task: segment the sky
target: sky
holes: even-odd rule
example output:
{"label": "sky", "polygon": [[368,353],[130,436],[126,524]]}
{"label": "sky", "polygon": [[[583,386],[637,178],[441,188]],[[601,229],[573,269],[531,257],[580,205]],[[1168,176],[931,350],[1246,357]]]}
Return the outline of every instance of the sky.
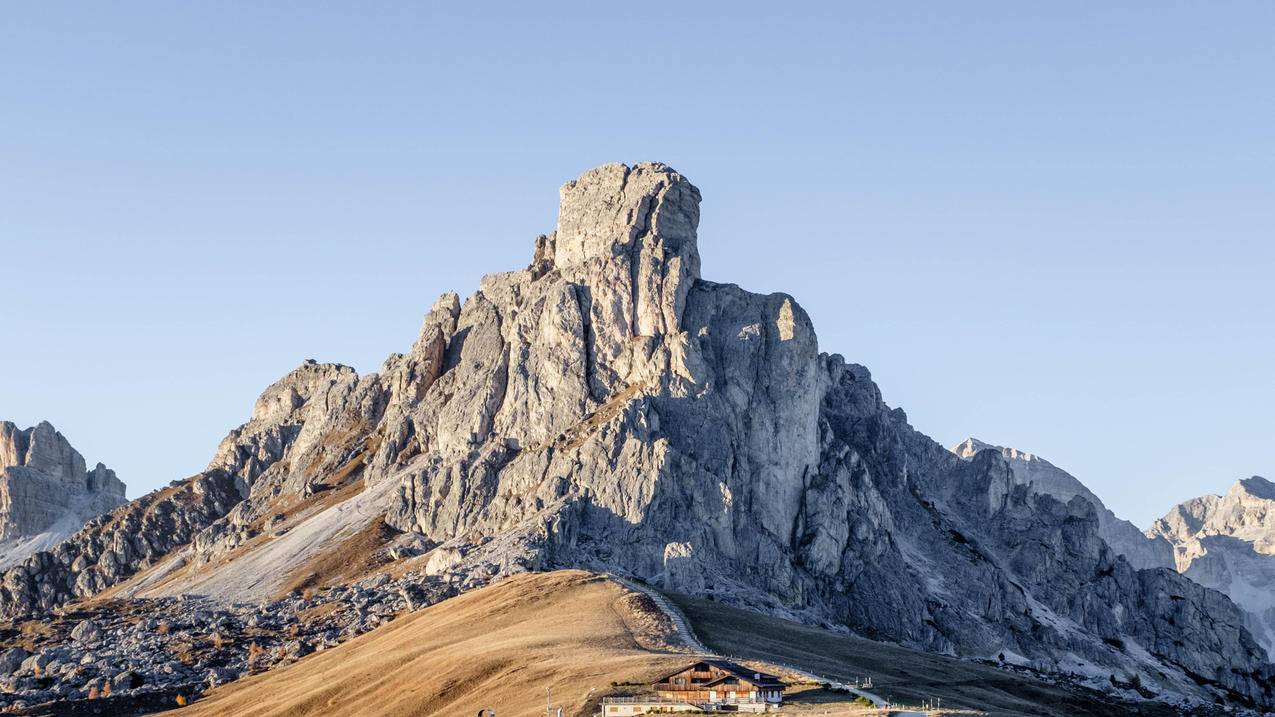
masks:
{"label": "sky", "polygon": [[1119,514],[1144,527],[1175,504],[1254,474],[1275,477],[1275,3],[1261,2],[918,2],[805,4],[451,3],[12,3],[0,12],[0,417],[25,426],[49,419],[90,460],[114,467],[134,496],[200,471],[266,386],[309,357],[375,372],[389,353],[408,349],[433,298],[447,289],[470,295],[483,274],[526,266],[536,235],[554,228],[558,186],[602,162],[656,160],[675,166],[703,191],[700,243],[704,278],[794,295],[814,320],[822,349],[870,367],[890,405],[904,407],[913,426],[949,446],[969,436],[1038,453],[1082,479]]}

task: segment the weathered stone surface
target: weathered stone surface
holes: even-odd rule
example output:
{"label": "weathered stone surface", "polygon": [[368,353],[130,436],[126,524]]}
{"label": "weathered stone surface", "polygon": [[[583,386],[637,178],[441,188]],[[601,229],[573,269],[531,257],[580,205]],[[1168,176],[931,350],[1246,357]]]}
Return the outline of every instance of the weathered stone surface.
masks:
{"label": "weathered stone surface", "polygon": [[[276,537],[293,513],[315,504],[315,522],[341,511],[367,513],[410,535],[424,572],[462,591],[516,571],[578,566],[620,572],[666,586],[914,646],[1086,675],[1096,680],[1135,673],[1153,690],[1197,698],[1270,702],[1269,666],[1230,600],[1167,569],[1138,570],[1108,546],[1095,505],[1079,496],[1064,501],[1021,484],[1003,454],[986,450],[965,461],[913,429],[902,411],[887,406],[867,369],[820,352],[811,320],[790,295],[759,295],[701,278],[697,232],[700,192],[664,164],[600,166],[563,187],[557,229],[537,240],[529,269],[489,275],[467,301],[446,293],[434,305],[409,353],[392,355],[378,374],[361,376],[341,365],[307,363],[265,391],[249,422],[229,435],[205,475],[229,504],[205,512],[148,555],[180,554],[210,585],[207,576],[256,564],[276,572],[284,567],[242,555],[267,556],[313,522]],[[44,608],[124,579],[139,567],[86,546],[126,539],[98,526],[66,544],[65,559],[45,554],[23,572],[4,576],[0,611]],[[365,499],[323,507],[327,491],[363,488]],[[161,527],[135,527],[132,534],[149,540]]]}
{"label": "weathered stone surface", "polygon": [[[411,572],[393,580],[387,576],[303,595],[294,593],[260,604],[232,604],[187,596],[140,600],[105,600],[65,614],[43,615],[9,632],[24,635],[35,655],[18,646],[0,651],[0,712],[20,705],[82,699],[95,690],[100,697],[107,686],[116,697],[170,694],[160,705],[171,706],[171,693],[197,694],[206,688],[291,662],[312,651],[326,649],[390,621],[405,612],[429,606],[457,593],[454,586]],[[112,706],[134,715],[138,711],[110,704],[97,709],[102,714],[117,714]]]}
{"label": "weathered stone surface", "polygon": [[422,454],[404,472],[401,500],[389,510],[389,522],[440,544],[432,569],[462,574],[469,565],[498,570],[577,565],[617,570],[680,589],[821,621],[838,622],[871,636],[963,655],[1006,654],[1037,667],[1089,674],[1138,673],[1161,690],[1199,692],[1196,681],[1257,698],[1266,694],[1267,666],[1232,603],[1166,570],[1140,571],[1106,545],[1102,516],[1087,500],[1060,499],[1023,487],[1001,453],[964,461],[909,427],[903,413],[886,406],[866,369],[820,353],[809,319],[788,295],[761,296],[699,278],[695,230],[697,192],[666,166],[602,167],[565,186],[558,231],[538,241],[531,270],[488,277],[462,308],[444,372],[403,415],[411,428],[391,427],[385,434],[414,435]]}
{"label": "weathered stone surface", "polygon": [[240,500],[234,477],[220,470],[205,473],[142,497],[92,521],[49,551],[38,552],[0,575],[0,616],[9,617],[33,614],[61,605],[75,598],[91,596],[127,578],[177,547],[185,544]]}
{"label": "weathered stone surface", "polygon": [[25,660],[29,659],[30,655],[24,648],[18,647],[12,647],[0,651],[0,677],[8,677],[18,670]]}
{"label": "weathered stone surface", "polygon": [[1174,567],[1173,546],[1164,538],[1147,536],[1130,522],[1119,518],[1093,493],[1081,481],[1036,454],[986,443],[974,438],[969,438],[951,449],[960,457],[970,459],[981,450],[993,450],[999,452],[1012,469],[1014,479],[1017,483],[1028,485],[1032,491],[1050,495],[1065,504],[1078,495],[1094,505],[1098,518],[1100,535],[1116,553],[1123,556],[1136,568]]}
{"label": "weathered stone surface", "polygon": [[110,470],[100,463],[90,470],[79,452],[47,421],[24,430],[7,421],[0,423],[0,568],[18,563],[34,552],[51,547],[91,519],[125,503],[125,484]]}
{"label": "weathered stone surface", "polygon": [[91,620],[84,620],[77,625],[72,631],[70,636],[73,640],[83,643],[92,643],[101,639],[102,631],[100,627]]}
{"label": "weathered stone surface", "polygon": [[1177,506],[1148,530],[1147,535],[1166,539],[1174,545],[1177,570],[1199,584],[1224,592],[1246,612],[1246,624],[1270,655],[1275,654],[1275,484],[1261,477],[1256,476],[1236,482],[1224,496],[1209,495],[1187,501]]}

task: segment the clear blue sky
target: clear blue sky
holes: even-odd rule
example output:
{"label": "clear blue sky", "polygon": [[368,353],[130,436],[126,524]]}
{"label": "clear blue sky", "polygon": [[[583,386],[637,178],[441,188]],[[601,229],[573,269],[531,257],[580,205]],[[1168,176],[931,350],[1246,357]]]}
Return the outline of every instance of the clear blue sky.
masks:
{"label": "clear blue sky", "polygon": [[816,321],[822,348],[871,367],[890,404],[905,407],[915,426],[947,445],[971,435],[1037,452],[1082,478],[1119,513],[1145,525],[1173,504],[1275,466],[1275,3],[1262,2],[868,3],[742,5],[585,3],[579,5],[427,3],[26,3],[0,9],[0,324],[0,416],[25,425],[49,418],[92,460],[114,466],[135,495],[201,469],[265,386],[308,357],[376,371],[386,354],[408,348],[434,296],[447,289],[471,294],[481,274],[526,265],[535,235],[553,228],[558,185],[600,162],[657,159],[684,171],[704,192],[701,248],[705,278],[794,294]]}

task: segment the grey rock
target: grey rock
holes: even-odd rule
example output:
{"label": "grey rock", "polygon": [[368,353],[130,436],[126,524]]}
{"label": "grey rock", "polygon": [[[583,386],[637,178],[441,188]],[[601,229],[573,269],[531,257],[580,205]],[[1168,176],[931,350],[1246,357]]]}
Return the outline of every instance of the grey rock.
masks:
{"label": "grey rock", "polygon": [[314,651],[312,647],[306,640],[294,640],[284,645],[284,653],[287,658],[294,659],[298,659]]}
{"label": "grey rock", "polygon": [[21,430],[11,422],[0,422],[0,569],[20,562],[33,553],[53,546],[92,519],[125,503],[125,486],[113,472],[100,463],[88,470],[81,454],[48,421],[31,428]]}
{"label": "grey rock", "polygon": [[0,651],[0,676],[8,677],[19,669],[30,655],[26,650],[20,647],[12,647]]}
{"label": "grey rock", "polygon": [[145,679],[132,670],[125,670],[111,678],[111,683],[114,691],[118,692],[135,689],[145,684]]}
{"label": "grey rock", "polygon": [[44,653],[35,653],[24,659],[20,666],[20,670],[26,673],[36,673],[41,672],[50,664],[50,658]]}
{"label": "grey rock", "polygon": [[1136,568],[1174,568],[1173,547],[1164,537],[1146,535],[1129,521],[1118,518],[1101,500],[1078,479],[1038,455],[1017,449],[989,444],[972,437],[953,447],[952,451],[962,458],[970,459],[981,450],[993,450],[1000,453],[1011,468],[1015,482],[1029,486],[1032,491],[1050,495],[1065,504],[1078,495],[1094,505],[1098,518],[1100,535],[1116,553],[1124,557]]}
{"label": "grey rock", "polygon": [[[380,416],[382,436],[410,436],[416,447],[387,522],[439,545],[429,559],[434,573],[463,574],[462,585],[479,584],[495,575],[558,566],[600,567],[790,616],[843,625],[872,637],[980,658],[1008,651],[1017,660],[1059,671],[1101,670],[1139,673],[1163,690],[1212,695],[1190,676],[1260,699],[1269,669],[1232,603],[1165,570],[1139,571],[1106,544],[1102,518],[1090,502],[1030,491],[1000,453],[965,462],[910,427],[903,412],[887,407],[866,369],[820,353],[810,320],[790,296],[762,296],[700,279],[696,232],[699,193],[681,176],[662,165],[608,165],[564,186],[557,231],[537,241],[531,270],[489,276],[458,312],[441,373],[417,385],[415,404],[399,392]],[[388,439],[382,450],[403,450]]]}
{"label": "grey rock", "polygon": [[1275,655],[1275,484],[1258,476],[1236,482],[1224,496],[1209,495],[1187,501],[1175,507],[1147,531],[1148,536],[1164,539],[1173,544],[1177,569],[1197,583],[1226,593],[1246,612],[1245,623],[1270,655]]}
{"label": "grey rock", "polygon": [[190,542],[194,537],[241,500],[235,476],[220,470],[211,470],[161,490],[153,492],[92,521],[50,551],[34,553],[23,562],[0,575],[0,616],[30,615],[58,606],[76,598],[91,596],[127,578],[173,550]]}
{"label": "grey rock", "polygon": [[[436,301],[408,353],[390,355],[379,373],[361,376],[345,366],[307,362],[264,391],[249,420],[223,441],[207,471],[163,494],[141,499],[0,578],[0,614],[26,614],[92,594],[178,552],[195,573],[256,569],[229,586],[263,582],[289,565],[217,558],[238,549],[288,501],[299,502],[348,488],[362,488],[359,512],[420,538],[432,599],[518,572],[564,567],[608,570],[744,606],[930,650],[1087,675],[1135,674],[1158,692],[1206,702],[1236,696],[1269,705],[1271,668],[1232,601],[1167,569],[1140,570],[1108,545],[1096,506],[1081,495],[1064,500],[1021,483],[1004,454],[985,450],[965,461],[912,428],[901,410],[887,406],[867,369],[821,352],[810,319],[790,295],[761,295],[701,278],[697,232],[700,192],[664,164],[602,166],[563,186],[556,230],[537,239],[530,268],[486,276],[465,302],[449,292]],[[313,634],[361,635],[410,601],[386,574],[314,598],[343,594],[341,616]],[[294,596],[241,619],[248,625],[299,625],[294,611],[308,602]],[[206,679],[206,670],[182,677],[174,666],[169,682]],[[301,525],[272,540],[300,540]],[[226,602],[260,600],[228,590]],[[131,514],[127,531],[114,526]]]}
{"label": "grey rock", "polygon": [[93,643],[99,641],[102,635],[102,631],[100,627],[91,620],[84,620],[77,625],[71,632],[71,637],[78,642],[85,643]]}

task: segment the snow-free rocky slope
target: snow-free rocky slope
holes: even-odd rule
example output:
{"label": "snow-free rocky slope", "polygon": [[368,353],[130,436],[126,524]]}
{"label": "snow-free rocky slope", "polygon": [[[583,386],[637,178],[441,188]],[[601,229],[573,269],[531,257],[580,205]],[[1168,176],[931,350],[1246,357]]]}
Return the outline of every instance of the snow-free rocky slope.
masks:
{"label": "snow-free rocky slope", "polygon": [[1149,536],[1166,539],[1174,545],[1177,569],[1199,584],[1225,592],[1247,613],[1247,626],[1271,656],[1275,654],[1275,484],[1261,477],[1255,476],[1236,482],[1224,496],[1208,495],[1179,504],[1147,531]]}
{"label": "snow-free rocky slope", "polygon": [[88,521],[125,503],[125,486],[112,471],[100,463],[90,470],[81,454],[47,421],[25,430],[3,420],[0,424],[0,568],[8,567],[21,562],[34,553],[47,549],[79,529]]}
{"label": "snow-free rocky slope", "polygon": [[118,594],[148,595],[195,591],[227,600],[262,599],[272,591],[331,577],[330,553],[345,560],[374,533],[391,559],[414,554],[427,571],[463,588],[503,574],[554,567],[581,567],[625,573],[688,592],[922,648],[1092,675],[1095,682],[1137,673],[1148,690],[1209,700],[1272,704],[1270,669],[1232,601],[1167,569],[1138,570],[1106,545],[1094,505],[1079,497],[1063,502],[1019,484],[1003,456],[987,450],[965,461],[913,429],[902,411],[886,406],[867,369],[819,351],[811,321],[791,296],[756,294],[701,278],[697,234],[700,192],[664,164],[600,166],[563,187],[557,228],[538,240],[528,269],[486,276],[468,300],[446,293],[433,306],[411,351],[390,356],[380,373],[360,376],[345,366],[308,362],[265,390],[248,423],[228,435],[205,473],[134,502],[0,579],[0,612],[31,613],[117,585]]}
{"label": "snow-free rocky slope", "polygon": [[1064,503],[1079,495],[1095,507],[1099,525],[1099,534],[1116,553],[1124,557],[1136,568],[1174,567],[1173,547],[1168,540],[1158,536],[1147,536],[1133,524],[1116,516],[1104,503],[1077,478],[1035,454],[1008,447],[993,445],[971,437],[954,447],[952,451],[962,458],[971,459],[980,451],[989,449],[1000,453],[1010,467],[1016,482],[1028,486],[1031,491],[1050,495]]}
{"label": "snow-free rocky slope", "polygon": [[1244,611],[1245,624],[1268,655],[1275,654],[1275,484],[1257,476],[1236,482],[1225,496],[1208,495],[1181,503],[1144,533],[1115,515],[1075,477],[1034,454],[969,438],[951,449],[960,457],[971,460],[981,450],[999,451],[1011,467],[1015,480],[1033,491],[1049,494],[1063,502],[1079,495],[1094,505],[1099,519],[1099,534],[1114,551],[1138,568],[1165,567],[1174,569],[1201,585],[1223,592]]}

